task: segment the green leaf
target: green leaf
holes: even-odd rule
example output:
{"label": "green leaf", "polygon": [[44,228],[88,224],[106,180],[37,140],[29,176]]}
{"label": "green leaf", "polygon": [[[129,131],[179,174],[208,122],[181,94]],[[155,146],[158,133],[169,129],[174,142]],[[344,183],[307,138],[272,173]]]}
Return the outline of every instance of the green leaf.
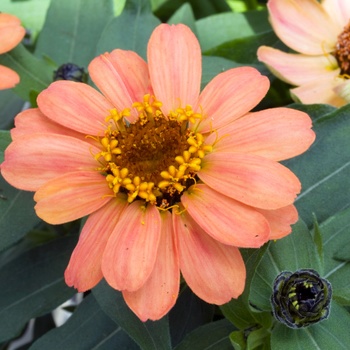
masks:
{"label": "green leaf", "polygon": [[185,3],[172,15],[168,21],[169,24],[175,24],[182,23],[186,25],[196,34],[196,26],[194,14],[191,6],[187,3]]}
{"label": "green leaf", "polygon": [[333,298],[339,302],[350,306],[350,259],[341,259],[342,252],[346,252],[347,256],[349,256],[349,249],[350,239],[349,235],[350,223],[350,207],[320,224],[319,229],[322,236],[324,255],[324,278],[328,279],[333,288]]}
{"label": "green leaf", "polygon": [[[8,129],[13,127],[13,120],[15,115],[19,113],[23,109],[24,101],[16,95],[13,91],[9,89],[10,90],[4,90],[0,91],[0,129]],[[0,135],[0,143],[2,137]],[[0,145],[0,149],[2,149],[1,147]]]}
{"label": "green leaf", "polygon": [[[35,214],[34,209],[35,202],[33,200],[33,193],[24,191],[18,190],[11,186],[0,175],[0,230],[1,234],[0,245],[0,251],[1,251],[12,245],[19,240],[41,221]],[[0,140],[3,140],[2,136]],[[1,132],[2,134],[6,132]]]}
{"label": "green leaf", "polygon": [[1,12],[9,13],[14,15],[18,17],[21,21],[23,26],[30,31],[33,36],[36,37],[38,33],[42,28],[45,20],[46,13],[50,3],[50,0],[31,0],[23,1],[5,0],[1,0]]}
{"label": "green leaf", "polygon": [[198,35],[202,50],[205,52],[227,42],[242,38],[251,37],[256,34],[271,31],[271,27],[268,21],[266,11],[250,11],[252,12],[240,13],[234,13],[230,12],[211,16],[201,19],[197,21],[197,27]]}
{"label": "green leaf", "polygon": [[300,219],[293,227],[293,232],[289,235],[275,242],[270,242],[268,247],[257,268],[250,287],[250,303],[259,310],[267,311],[271,310],[270,299],[274,281],[278,274],[283,271],[289,271],[294,272],[299,269],[304,268],[311,268],[317,271],[323,278],[323,268],[312,236],[305,224]]}
{"label": "green leaf", "polygon": [[5,150],[12,141],[11,136],[9,131],[1,130],[0,131],[0,162],[1,164],[4,160],[4,152]]}
{"label": "green leaf", "polygon": [[24,100],[29,101],[29,92],[32,90],[41,91],[47,87],[52,81],[52,67],[43,60],[38,59],[33,55],[21,44],[13,50],[0,56],[0,64],[4,65],[16,71],[20,77],[20,83],[12,90]]}
{"label": "green leaf", "polygon": [[97,1],[93,0],[52,0],[47,15],[45,24],[37,43],[35,55],[40,58],[48,56],[59,66],[65,63],[73,63],[86,68],[90,61],[95,57],[96,49],[96,45],[106,25],[113,16],[113,0],[101,0]]}
{"label": "green leaf", "polygon": [[94,349],[98,350],[121,349],[140,349],[123,330],[104,313],[91,293],[82,302],[73,314],[64,325],[47,333],[33,344],[30,348],[32,350],[57,350],[68,349],[72,350],[77,349]]}
{"label": "green leaf", "polygon": [[246,348],[246,340],[243,331],[235,331],[230,334],[230,340],[234,350],[245,350]]}
{"label": "green leaf", "polygon": [[343,308],[333,301],[329,318],[314,325],[301,329],[291,329],[279,323],[272,331],[271,342],[271,350],[293,350],[297,349],[318,350],[325,350],[334,349],[339,350],[343,349],[345,350],[349,349],[350,339],[349,325],[350,323],[350,314]]}
{"label": "green leaf", "polygon": [[97,301],[104,312],[117,324],[144,350],[148,349],[153,350],[157,349],[162,350],[171,349],[171,343],[167,316],[156,322],[151,321],[143,322],[128,308],[120,292],[112,289],[103,279],[92,291]]}
{"label": "green leaf", "polygon": [[177,346],[176,345],[175,350],[201,350],[205,349],[216,350],[232,349],[229,338],[230,333],[234,330],[233,326],[228,320],[224,319],[219,321],[209,323],[198,328],[186,336],[184,340]]}
{"label": "green leaf", "polygon": [[203,56],[202,59],[202,76],[201,89],[203,89],[208,82],[213,79],[216,75],[229,69],[241,66],[241,64],[219,57]]}
{"label": "green leaf", "polygon": [[1,325],[0,330],[0,342],[10,339],[19,334],[24,325],[31,319],[49,312],[56,307],[73,296],[75,291],[67,286],[64,281],[64,271],[68,263],[71,253],[76,242],[76,237],[70,236],[64,238],[58,239],[26,251],[9,262],[0,269],[0,321]]}
{"label": "green leaf", "polygon": [[109,52],[117,48],[127,50],[131,50],[137,52],[141,57],[146,58],[147,44],[150,36],[155,27],[160,24],[160,21],[152,14],[150,4],[148,0],[127,0],[123,11],[121,15],[115,18],[108,24],[103,33],[97,47],[97,54],[101,54],[105,52]]}
{"label": "green leaf", "polygon": [[[346,189],[350,188],[350,178],[349,174],[350,162],[350,152],[344,151],[350,149],[350,105],[348,105],[317,118],[315,113],[316,118],[313,129],[316,133],[316,140],[309,150],[305,153],[283,163],[297,175],[302,184],[302,191],[295,203],[298,209],[300,215],[310,228],[313,223],[313,218],[312,214],[314,212],[319,222],[322,222],[343,209],[349,207],[350,203],[349,193]],[[314,108],[319,109],[316,104],[316,107],[309,106],[304,109],[310,112]],[[304,110],[300,105],[298,110]]]}

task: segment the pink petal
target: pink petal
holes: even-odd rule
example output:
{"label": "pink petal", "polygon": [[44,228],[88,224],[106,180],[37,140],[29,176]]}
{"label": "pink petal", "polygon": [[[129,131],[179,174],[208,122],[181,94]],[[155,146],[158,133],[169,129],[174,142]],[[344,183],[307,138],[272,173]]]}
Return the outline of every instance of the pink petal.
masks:
{"label": "pink petal", "polygon": [[345,80],[341,78],[333,78],[329,79],[317,80],[308,84],[305,84],[296,88],[290,90],[292,96],[295,101],[300,102],[304,104],[315,104],[320,103],[329,104],[338,107],[345,105],[347,102],[345,98],[340,95],[342,94],[337,93],[337,89]]}
{"label": "pink petal", "polygon": [[310,117],[305,113],[295,110],[287,108],[274,108],[248,114],[208,137],[206,141],[209,144],[218,140],[214,145],[215,152],[232,152],[253,154],[277,161],[284,160],[298,155],[304,152],[308,149],[315,139],[315,133],[311,130],[312,124]]}
{"label": "pink petal", "polygon": [[258,156],[247,154],[214,152],[205,156],[202,163],[203,167],[197,174],[202,181],[215,190],[225,195],[251,206],[264,209],[277,209],[293,203],[301,188],[299,180],[289,169],[278,163]]}
{"label": "pink petal", "polygon": [[35,194],[34,199],[37,203],[35,207],[37,215],[45,221],[51,224],[60,224],[78,219],[90,214],[100,208],[113,198],[111,196],[111,191],[108,186],[104,176],[95,171],[82,171],[64,174],[45,183]]}
{"label": "pink petal", "polygon": [[25,29],[21,26],[20,21],[18,18],[12,15],[4,13],[0,13],[0,55],[11,50],[20,43],[23,38],[25,34]]}
{"label": "pink petal", "polygon": [[184,107],[188,105],[194,106],[197,101],[200,92],[201,70],[201,50],[197,39],[190,29],[186,26],[182,24],[174,25],[160,24],[153,32],[149,41],[147,54],[150,74],[152,85],[156,98],[163,103],[162,110],[165,115],[179,107]]}
{"label": "pink petal", "polygon": [[[100,90],[117,109],[121,111],[132,106],[133,102],[139,101],[143,101],[144,95],[151,92],[149,76],[147,64],[142,58],[132,51],[115,50],[110,53],[106,53],[95,58],[88,67],[91,78]],[[133,116],[135,119],[137,116],[137,112],[135,109]]]}
{"label": "pink petal", "polygon": [[328,55],[324,54],[317,56],[313,56],[307,55],[286,53],[282,51],[266,46],[261,46],[258,50],[258,59],[267,65],[274,75],[275,75],[282,80],[293,85],[300,85],[326,78],[328,79],[332,79],[339,75],[340,69],[334,56],[329,54]]}
{"label": "pink petal", "polygon": [[57,134],[64,135],[77,138],[88,141],[85,134],[82,134],[70,129],[66,128],[59,124],[54,122],[46,117],[38,108],[32,108],[23,111],[16,116],[15,121],[15,127],[11,131],[11,136],[13,140],[19,139],[26,135],[38,133],[42,134],[47,133],[52,133]]}
{"label": "pink petal", "polygon": [[228,124],[242,116],[248,112],[259,103],[266,94],[269,88],[269,81],[267,77],[261,75],[255,68],[247,67],[239,67],[227,71],[218,75],[211,81],[207,85],[202,92],[199,99],[199,106],[203,111],[205,118],[198,127],[198,131],[205,132],[222,127]]}
{"label": "pink petal", "polygon": [[16,87],[14,86],[19,83],[20,79],[19,75],[16,72],[9,68],[4,66],[0,65],[0,78],[1,76],[0,83],[0,90],[8,89]]}
{"label": "pink petal", "polygon": [[168,313],[175,303],[179,292],[180,274],[178,255],[172,225],[172,217],[169,211],[161,213],[162,223],[162,229],[157,256],[153,271],[143,286],[135,292],[123,291],[123,295],[126,302],[136,315],[144,322],[148,320],[158,320]]}
{"label": "pink petal", "polygon": [[331,52],[334,50],[339,32],[338,26],[334,23],[332,19],[317,0],[270,0],[267,5],[269,10],[271,23],[278,37],[288,46],[294,50],[301,53],[315,55],[320,55]]}
{"label": "pink petal", "polygon": [[101,267],[102,256],[109,237],[117,224],[121,215],[127,204],[127,202],[118,198],[113,198],[104,206],[89,216],[81,232],[78,243],[73,252],[65,273],[65,280],[68,286],[73,286],[80,292],[84,292],[94,287],[103,277]]}
{"label": "pink petal", "polygon": [[323,8],[326,10],[329,15],[333,20],[334,25],[338,25],[339,33],[341,32],[348,23],[350,18],[350,3],[349,1],[339,0],[323,0],[322,3]]}
{"label": "pink petal", "polygon": [[42,91],[37,98],[37,102],[40,109],[46,116],[55,122],[84,134],[95,135],[103,135],[105,130],[105,119],[110,113],[109,111],[114,108],[100,93],[85,83],[80,83],[62,80],[52,83],[47,89]]}
{"label": "pink petal", "polygon": [[97,154],[99,150],[88,143],[68,136],[52,134],[33,134],[24,136],[12,142],[5,151],[5,160],[1,166],[1,173],[6,180],[12,185],[17,188],[29,191],[35,191],[47,181],[68,172],[80,170],[92,170],[96,168],[98,164],[91,154]]}
{"label": "pink petal", "polygon": [[200,227],[213,238],[224,244],[231,245],[238,247],[255,248],[259,247],[265,243],[269,238],[270,230],[268,223],[262,214],[249,207],[217,192],[204,184],[199,184],[192,187],[182,195],[181,201],[189,214]]}
{"label": "pink petal", "polygon": [[191,290],[198,296],[206,302],[220,305],[228,302],[232,298],[236,298],[243,292],[245,283],[246,275],[245,265],[238,248],[222,244],[212,238],[203,231],[190,217],[185,211],[182,215],[173,214],[173,222],[179,250],[180,267],[182,274]]}
{"label": "pink petal", "polygon": [[260,213],[264,215],[267,220],[268,220],[271,231],[270,235],[269,240],[273,240],[282,238],[289,234],[292,230],[291,225],[297,222],[298,218],[298,213],[294,205],[289,205],[289,206],[281,208],[274,210],[269,210],[257,209]]}
{"label": "pink petal", "polygon": [[129,205],[123,213],[117,226],[108,241],[102,260],[102,268],[103,274],[108,283],[115,289],[120,290],[136,291],[143,286],[151,274],[155,265],[162,227],[159,212],[155,205],[150,205],[145,208],[143,202],[135,201]]}

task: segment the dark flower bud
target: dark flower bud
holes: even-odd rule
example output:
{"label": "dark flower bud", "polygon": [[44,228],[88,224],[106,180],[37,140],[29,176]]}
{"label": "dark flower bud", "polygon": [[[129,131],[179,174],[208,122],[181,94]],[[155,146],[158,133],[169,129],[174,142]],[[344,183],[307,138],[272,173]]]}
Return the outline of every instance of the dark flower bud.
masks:
{"label": "dark flower bud", "polygon": [[274,316],[277,320],[291,328],[298,328],[305,327],[318,322],[328,317],[330,310],[330,305],[332,293],[332,288],[330,283],[325,279],[321,278],[315,270],[309,269],[300,269],[294,273],[287,271],[281,272],[274,281],[273,294],[271,298],[272,308]]}
{"label": "dark flower bud", "polygon": [[54,70],[54,75],[53,79],[54,81],[61,80],[68,80],[78,82],[86,82],[87,80],[87,75],[84,70],[84,68],[80,68],[80,67],[72,63],[68,63],[61,65],[55,72]]}

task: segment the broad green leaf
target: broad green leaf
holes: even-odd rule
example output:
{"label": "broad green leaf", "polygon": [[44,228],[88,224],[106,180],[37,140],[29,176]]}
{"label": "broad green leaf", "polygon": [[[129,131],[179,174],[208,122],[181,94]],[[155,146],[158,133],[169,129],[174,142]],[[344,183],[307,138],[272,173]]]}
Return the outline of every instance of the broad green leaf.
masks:
{"label": "broad green leaf", "polygon": [[30,31],[33,36],[36,37],[38,33],[42,28],[45,20],[46,13],[50,3],[50,0],[29,0],[25,1],[5,0],[1,0],[1,4],[0,11],[3,12],[12,14],[16,16],[21,20],[22,24],[26,29]]}
{"label": "broad green leaf", "polygon": [[325,221],[319,226],[320,234],[322,235],[324,258],[324,278],[328,279],[333,288],[333,298],[340,302],[350,306],[350,259],[342,259],[342,255],[347,254],[349,258],[349,251],[350,237],[349,233],[350,229],[350,207]]}
{"label": "broad green leaf", "polygon": [[11,142],[12,141],[11,136],[9,131],[4,130],[0,130],[0,162],[1,164],[4,160],[4,152],[5,150]]}
{"label": "broad green leaf", "polygon": [[236,39],[254,36],[256,34],[272,30],[267,18],[267,15],[265,11],[251,11],[253,12],[241,13],[234,13],[230,12],[211,16],[201,19],[197,21],[197,31],[202,50],[205,52],[218,46],[226,42],[232,41]]}
{"label": "broad green leaf", "polygon": [[123,330],[104,313],[91,293],[85,298],[65,324],[47,333],[33,344],[29,350],[58,350],[67,349],[72,350],[77,349],[93,349],[97,350],[122,349],[140,349]]}
{"label": "broad green leaf", "polygon": [[230,333],[234,330],[233,326],[228,320],[224,319],[223,320],[212,322],[198,328],[186,336],[184,340],[177,346],[176,345],[175,350],[204,350],[202,349],[219,350],[232,349],[229,338]]}
{"label": "broad green leaf", "polygon": [[[11,90],[4,90],[0,92],[0,129],[8,129],[13,127],[13,120],[16,115],[23,109],[24,101],[20,98]],[[1,141],[1,135],[0,137],[0,143]]]}
{"label": "broad green leaf", "polygon": [[[295,203],[298,209],[300,215],[310,228],[313,223],[313,212],[321,223],[338,212],[350,206],[350,198],[348,189],[350,188],[350,178],[349,174],[350,166],[350,147],[350,104],[339,109],[333,111],[325,115],[321,118],[316,117],[313,128],[316,133],[316,140],[309,150],[301,155],[283,163],[297,175],[301,182],[302,186],[302,191]],[[317,104],[315,107],[309,106],[305,107],[306,111],[312,112],[314,107],[319,110]],[[298,105],[298,110],[304,110],[302,106]]]}
{"label": "broad green leaf", "polygon": [[201,88],[203,89],[207,83],[211,80],[217,75],[229,69],[241,66],[241,64],[219,57],[203,56],[202,59],[202,77]]}
{"label": "broad green leaf", "polygon": [[182,23],[186,25],[196,34],[196,26],[194,14],[192,8],[189,3],[185,3],[172,15],[168,21],[169,24],[175,24]]}
{"label": "broad green leaf", "polygon": [[[0,245],[0,252],[19,240],[41,221],[35,214],[34,209],[33,193],[24,191],[18,190],[8,184],[0,174],[0,230],[1,234]],[[5,139],[1,137],[1,143]],[[1,132],[2,135],[5,132]]]}
{"label": "broad green leaf", "polygon": [[311,268],[317,271],[323,277],[323,270],[318,253],[311,234],[305,224],[300,219],[293,227],[293,232],[289,235],[275,242],[270,242],[268,247],[257,268],[250,287],[250,303],[259,310],[267,311],[271,310],[270,299],[274,281],[278,274],[283,271],[289,271],[294,272],[299,269],[304,268]]}
{"label": "broad green leaf", "polygon": [[272,30],[267,32],[233,40],[224,43],[216,47],[205,52],[206,55],[217,56],[223,57],[234,61],[246,64],[258,64],[257,53],[258,48],[262,45],[275,46],[277,41],[280,41]]}
{"label": "broad green leaf", "polygon": [[96,45],[108,21],[112,19],[113,15],[113,4],[112,0],[101,0],[97,1],[93,0],[52,0],[48,12],[45,24],[41,34],[39,37],[35,52],[36,56],[41,58],[47,56],[55,62],[59,66],[64,63],[73,63],[86,68],[90,61],[95,57]]}
{"label": "broad green leaf", "polygon": [[338,350],[344,349],[345,350],[349,349],[350,339],[349,325],[350,323],[350,315],[346,310],[333,301],[329,318],[311,326],[301,329],[292,329],[278,323],[274,329],[273,328],[271,339],[271,350],[294,350],[298,349],[317,350],[327,350],[331,349]]}
{"label": "broad green leaf", "polygon": [[76,242],[76,237],[68,236],[50,242],[26,251],[0,268],[0,321],[1,325],[0,330],[0,342],[10,339],[19,334],[24,325],[31,319],[49,312],[74,295],[75,290],[67,286],[64,281],[64,271],[69,260],[72,251]]}
{"label": "broad green leaf", "polygon": [[171,349],[171,343],[167,316],[156,322],[151,321],[143,322],[128,308],[120,292],[112,289],[103,279],[92,291],[96,299],[103,311],[131,337],[143,350],[162,350]]}
{"label": "broad green leaf", "polygon": [[18,73],[20,77],[20,83],[12,90],[17,94],[25,101],[29,101],[29,92],[32,90],[37,91],[41,91],[47,87],[52,81],[52,67],[44,61],[37,58],[33,55],[21,44],[13,50],[0,56],[0,64],[10,67]]}
{"label": "broad green leaf", "polygon": [[242,330],[254,326],[258,323],[267,324],[266,315],[269,319],[270,315],[269,314],[253,312],[249,304],[249,295],[250,285],[256,269],[268,245],[264,245],[261,249],[240,249],[245,262],[247,272],[247,276],[245,288],[243,294],[237,299],[233,299],[228,303],[220,307],[220,308],[227,319],[231,321],[236,327]]}
{"label": "broad green leaf", "polygon": [[131,50],[137,52],[141,57],[146,58],[147,43],[151,34],[154,29],[161,22],[152,14],[150,4],[148,0],[127,0],[123,11],[120,16],[113,19],[106,27],[97,46],[97,54],[101,54],[105,52],[109,52],[117,48],[127,50]]}
{"label": "broad green leaf", "polygon": [[214,316],[215,306],[205,302],[198,297],[187,286],[182,289],[174,307],[170,311],[168,315],[171,338],[173,347],[177,345],[185,336],[196,328],[212,321]]}

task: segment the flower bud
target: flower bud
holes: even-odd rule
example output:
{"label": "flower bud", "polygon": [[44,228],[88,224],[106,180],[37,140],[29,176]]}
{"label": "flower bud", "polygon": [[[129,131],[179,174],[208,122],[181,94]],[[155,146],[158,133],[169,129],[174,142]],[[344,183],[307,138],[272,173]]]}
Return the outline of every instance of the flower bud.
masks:
{"label": "flower bud", "polygon": [[318,322],[328,317],[330,310],[330,304],[332,293],[332,288],[330,283],[325,279],[321,278],[315,270],[311,269],[300,269],[294,273],[287,271],[281,272],[274,281],[273,294],[271,298],[272,308],[274,316],[277,320],[291,328],[298,328],[305,327]]}
{"label": "flower bud", "polygon": [[80,68],[80,67],[72,63],[68,63],[61,65],[54,73],[53,79],[54,81],[61,80],[68,80],[78,82],[86,82],[87,80],[87,75],[84,70],[84,68]]}

